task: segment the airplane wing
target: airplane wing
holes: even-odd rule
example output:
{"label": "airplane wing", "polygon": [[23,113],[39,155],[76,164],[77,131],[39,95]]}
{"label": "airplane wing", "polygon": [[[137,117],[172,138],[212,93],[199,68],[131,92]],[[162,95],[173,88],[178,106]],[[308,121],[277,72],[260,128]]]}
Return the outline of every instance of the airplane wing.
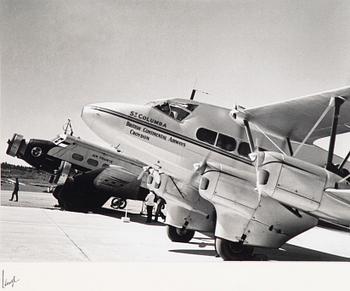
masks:
{"label": "airplane wing", "polygon": [[[7,178],[7,180],[10,184],[14,184],[17,182],[15,180]],[[20,185],[24,186],[25,184],[21,182],[19,182],[19,186]]]}
{"label": "airplane wing", "polygon": [[284,205],[273,199],[268,197],[264,197],[261,201],[261,206],[256,209],[253,217],[247,222],[245,232],[246,240],[249,244],[254,245],[272,247],[279,247],[284,243],[301,233],[317,225],[318,219],[303,212],[299,212],[295,209]]}
{"label": "airplane wing", "polygon": [[[245,109],[244,112],[247,120],[255,124],[268,133],[284,137],[288,137],[294,141],[301,142],[305,137],[327,107],[332,97],[343,97],[346,101],[341,105],[337,134],[350,132],[350,87],[343,87],[343,88],[311,95],[272,104]],[[325,137],[330,135],[330,131],[333,119],[332,109],[325,117],[312,134],[307,141],[310,145],[314,140]]]}

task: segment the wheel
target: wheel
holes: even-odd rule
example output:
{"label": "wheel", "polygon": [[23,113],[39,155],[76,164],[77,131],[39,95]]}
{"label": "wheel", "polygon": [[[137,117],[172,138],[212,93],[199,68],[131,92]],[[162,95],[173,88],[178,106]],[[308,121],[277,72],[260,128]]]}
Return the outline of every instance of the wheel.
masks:
{"label": "wheel", "polygon": [[188,242],[193,238],[195,231],[193,230],[183,229],[177,228],[173,226],[168,225],[167,228],[167,234],[170,240],[174,242],[184,242],[184,243]]}
{"label": "wheel", "polygon": [[111,207],[115,209],[124,209],[126,207],[127,203],[126,199],[120,198],[114,198],[111,202]]}
{"label": "wheel", "polygon": [[224,261],[242,260],[246,260],[252,257],[253,249],[254,251],[253,247],[245,245],[239,242],[234,242],[220,238],[217,237],[215,240],[215,247],[217,252]]}

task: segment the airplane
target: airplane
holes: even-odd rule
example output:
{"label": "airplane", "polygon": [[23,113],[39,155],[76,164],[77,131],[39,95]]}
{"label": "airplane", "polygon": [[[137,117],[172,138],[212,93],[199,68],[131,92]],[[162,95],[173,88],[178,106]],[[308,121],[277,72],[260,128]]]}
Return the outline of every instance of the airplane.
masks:
{"label": "airplane", "polygon": [[[248,260],[252,258],[256,247],[278,248],[295,236],[315,226],[322,219],[346,226],[350,226],[350,197],[349,152],[344,159],[334,154],[336,135],[350,131],[350,86],[338,89],[248,109],[238,105],[231,109],[195,101],[193,89],[190,100],[179,98],[152,101],[144,105],[139,105],[114,102],[90,104],[83,107],[81,117],[93,132],[112,145],[121,144],[131,150],[137,159],[146,164],[142,173],[148,173],[147,186],[167,201],[167,215],[166,220],[168,236],[172,241],[190,242],[196,230],[215,237],[216,250],[223,260]],[[315,145],[314,140],[330,136],[328,151]]]}
{"label": "airplane", "polygon": [[136,160],[121,154],[117,149],[102,147],[94,144],[70,134],[61,134],[52,140],[46,140],[32,139],[27,142],[21,134],[14,134],[12,139],[8,141],[7,155],[19,158],[25,161],[32,166],[47,172],[51,174],[50,183],[50,189],[62,209],[73,211],[92,211],[100,209],[112,196],[111,207],[118,209],[124,209],[127,205],[127,199],[143,201],[148,193],[145,180],[137,180],[138,175],[142,170],[143,164]]}

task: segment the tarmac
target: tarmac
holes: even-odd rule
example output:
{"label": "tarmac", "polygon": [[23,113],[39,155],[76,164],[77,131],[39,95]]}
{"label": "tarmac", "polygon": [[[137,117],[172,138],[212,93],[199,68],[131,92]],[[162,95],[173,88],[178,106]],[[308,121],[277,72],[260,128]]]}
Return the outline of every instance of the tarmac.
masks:
{"label": "tarmac", "polygon": [[[167,237],[165,224],[159,223],[145,224],[146,217],[140,215],[141,201],[128,201],[128,215],[130,222],[123,222],[121,218],[125,216],[125,212],[111,209],[108,201],[99,213],[81,213],[62,211],[55,207],[56,201],[50,193],[38,192],[19,192],[19,202],[10,202],[11,191],[1,191],[0,220],[0,262],[141,262],[150,262],[154,263],[171,262],[222,262],[221,258],[216,257],[213,239],[197,232],[190,243],[173,243]],[[256,249],[257,260],[282,261],[311,261],[350,262],[350,233],[316,227],[294,238],[277,250]]]}

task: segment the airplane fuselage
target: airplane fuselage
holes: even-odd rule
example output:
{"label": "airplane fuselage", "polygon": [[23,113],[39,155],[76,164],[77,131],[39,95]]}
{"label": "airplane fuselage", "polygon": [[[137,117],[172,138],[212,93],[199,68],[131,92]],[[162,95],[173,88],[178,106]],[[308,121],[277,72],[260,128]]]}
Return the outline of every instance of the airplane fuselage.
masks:
{"label": "airplane fuselage", "polygon": [[[185,99],[171,99],[164,101],[157,101],[142,105],[134,105],[118,103],[103,103],[84,106],[82,117],[89,127],[103,139],[113,145],[121,144],[126,146],[127,154],[132,155],[137,159],[152,167],[153,171],[150,176],[157,178],[148,183],[148,187],[164,197],[169,203],[167,223],[177,227],[212,232],[217,237],[232,241],[243,241],[247,244],[270,247],[278,247],[292,236],[317,224],[317,219],[308,215],[300,217],[275,199],[266,196],[261,198],[255,189],[256,185],[256,170],[248,155],[251,151],[246,135],[245,127],[233,118],[229,109]],[[262,133],[252,129],[255,144],[262,151],[277,151],[276,144],[285,154],[290,150],[285,137],[269,136],[269,139]],[[313,145],[305,145],[299,153],[298,158],[312,164],[322,167],[326,163],[327,152]],[[207,180],[210,184],[209,188],[199,184],[200,180],[195,178],[196,171],[204,161],[207,166],[207,173],[212,171]],[[289,225],[286,231],[276,225],[277,220],[271,212],[275,212],[277,217],[284,217],[284,224]],[[292,149],[297,147],[298,143],[292,143]]]}

